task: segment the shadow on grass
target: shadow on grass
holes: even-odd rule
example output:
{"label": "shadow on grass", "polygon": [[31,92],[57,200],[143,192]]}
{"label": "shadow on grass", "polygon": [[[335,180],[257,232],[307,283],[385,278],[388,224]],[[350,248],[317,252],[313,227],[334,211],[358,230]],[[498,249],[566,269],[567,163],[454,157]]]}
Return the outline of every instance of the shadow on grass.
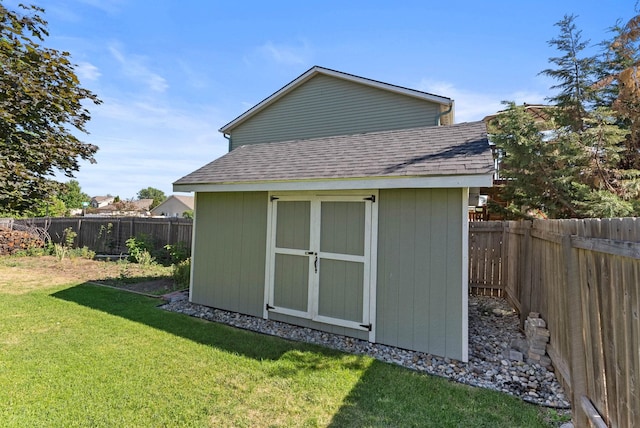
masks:
{"label": "shadow on grass", "polygon": [[447,379],[422,374],[376,360],[370,365],[344,400],[339,410],[333,417],[328,426],[333,428],[344,427],[533,427],[547,427],[542,420],[536,406],[523,403],[519,399],[494,391],[459,384]]}
{"label": "shadow on grass", "polygon": [[287,357],[296,359],[295,365],[301,369],[314,367],[318,362],[307,351],[317,355],[339,355],[338,351],[332,351],[324,348],[248,331],[213,322],[206,321],[182,314],[161,310],[156,307],[162,302],[157,299],[106,287],[85,283],[53,293],[53,297],[78,304],[155,328],[198,343],[259,360],[278,360],[285,354],[298,350]]}

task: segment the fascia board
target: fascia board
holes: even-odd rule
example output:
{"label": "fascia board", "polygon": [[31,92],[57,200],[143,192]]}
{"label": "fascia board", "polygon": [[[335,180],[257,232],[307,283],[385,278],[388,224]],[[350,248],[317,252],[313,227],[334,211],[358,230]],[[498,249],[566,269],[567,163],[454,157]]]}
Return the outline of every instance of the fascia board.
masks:
{"label": "fascia board", "polygon": [[181,192],[222,192],[267,191],[340,190],[381,189],[406,188],[455,188],[478,187],[492,187],[493,179],[493,174],[475,174],[469,175],[433,176],[429,177],[393,177],[334,180],[306,180],[228,183],[212,184],[214,183],[173,184],[173,190]]}

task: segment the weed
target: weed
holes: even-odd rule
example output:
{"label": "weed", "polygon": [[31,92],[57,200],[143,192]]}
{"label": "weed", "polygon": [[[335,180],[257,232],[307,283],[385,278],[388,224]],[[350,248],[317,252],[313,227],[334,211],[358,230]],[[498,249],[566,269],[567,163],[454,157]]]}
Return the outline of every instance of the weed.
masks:
{"label": "weed", "polygon": [[96,239],[97,241],[104,240],[103,245],[102,243],[102,248],[107,250],[108,253],[112,253],[115,247],[115,242],[113,236],[113,223],[108,223],[105,228],[105,225],[101,225],[99,231],[98,235]]}
{"label": "weed", "polygon": [[150,264],[156,261],[152,256],[153,244],[149,235],[141,234],[126,240],[126,245],[129,251],[129,261],[142,264]]}
{"label": "weed", "polygon": [[147,266],[151,265],[155,263],[155,259],[148,251],[144,250],[140,252],[136,255],[137,263],[143,266]]}
{"label": "weed", "polygon": [[168,253],[171,259],[171,263],[175,265],[188,259],[189,257],[189,249],[184,241],[180,241],[175,244],[168,244],[163,247]]}
{"label": "weed", "polygon": [[65,257],[67,254],[68,248],[64,245],[59,243],[55,243],[54,245],[53,243],[53,253],[55,257],[56,257],[58,261],[62,261]]}
{"label": "weed", "polygon": [[172,270],[172,275],[175,283],[178,289],[183,289],[189,287],[190,279],[190,258],[187,259],[173,265]]}

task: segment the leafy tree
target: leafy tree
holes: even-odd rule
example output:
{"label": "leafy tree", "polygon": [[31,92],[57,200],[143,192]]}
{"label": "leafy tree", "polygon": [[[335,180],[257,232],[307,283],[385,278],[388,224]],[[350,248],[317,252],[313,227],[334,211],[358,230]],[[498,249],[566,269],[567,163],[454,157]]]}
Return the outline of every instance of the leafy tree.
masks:
{"label": "leafy tree", "polygon": [[616,24],[612,29],[614,36],[612,40],[602,43],[605,49],[602,59],[598,62],[599,81],[593,86],[603,93],[605,97],[603,102],[614,109],[623,125],[630,131],[625,141],[625,151],[621,154],[621,168],[640,170],[640,38],[640,14],[630,20],[624,25]]}
{"label": "leafy tree", "polygon": [[153,199],[153,203],[151,204],[150,209],[154,208],[164,201],[166,197],[163,191],[152,187],[148,187],[148,188],[140,190],[137,195],[139,199]]}
{"label": "leafy tree", "polygon": [[52,196],[52,197],[45,201],[39,201],[37,205],[35,205],[33,209],[23,213],[29,217],[63,217],[67,215],[69,211],[64,202],[56,196]]}
{"label": "leafy tree", "polygon": [[68,53],[44,47],[40,44],[48,37],[47,22],[39,15],[45,11],[37,6],[20,6],[26,14],[9,10],[0,3],[0,190],[0,211],[18,213],[32,208],[55,192],[60,184],[49,179],[58,171],[71,178],[78,169],[80,159],[95,162],[93,156],[99,147],[81,142],[73,133],[73,129],[86,133],[85,125],[90,118],[89,112],[81,103],[87,99],[97,104],[101,101],[90,91],[80,86]]}
{"label": "leafy tree", "polygon": [[70,180],[62,186],[62,188],[58,196],[64,203],[68,209],[77,208],[83,208],[82,202],[89,202],[92,198],[87,194],[82,191],[79,182],[76,180]]}

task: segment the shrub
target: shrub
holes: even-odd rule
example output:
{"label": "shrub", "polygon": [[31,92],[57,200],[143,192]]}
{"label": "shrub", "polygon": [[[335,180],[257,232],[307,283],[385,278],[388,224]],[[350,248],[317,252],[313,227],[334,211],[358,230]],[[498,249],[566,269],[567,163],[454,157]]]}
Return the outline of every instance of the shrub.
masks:
{"label": "shrub", "polygon": [[173,273],[172,275],[177,288],[181,289],[189,287],[190,279],[190,257],[178,263],[173,265]]}
{"label": "shrub", "polygon": [[164,246],[164,248],[168,253],[170,257],[171,264],[177,264],[189,258],[189,249],[183,241],[180,241],[175,244],[169,244]]}
{"label": "shrub", "polygon": [[149,235],[141,234],[126,240],[126,244],[129,254],[129,261],[140,264],[147,265],[154,263],[156,259],[152,256],[153,248],[153,244]]}

